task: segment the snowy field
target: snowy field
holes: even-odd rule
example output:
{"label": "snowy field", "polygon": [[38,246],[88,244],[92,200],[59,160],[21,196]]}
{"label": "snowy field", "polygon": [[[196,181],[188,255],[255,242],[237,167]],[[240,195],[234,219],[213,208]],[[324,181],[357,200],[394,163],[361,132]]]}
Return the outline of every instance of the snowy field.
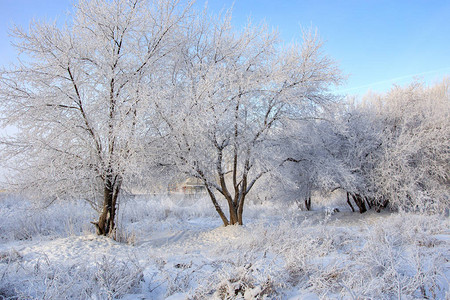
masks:
{"label": "snowy field", "polygon": [[0,202],[0,299],[199,299],[449,299],[450,257],[450,222],[445,217],[370,212],[362,215],[341,208],[341,212],[333,213],[318,207],[309,212],[299,210],[298,206],[279,203],[249,203],[244,214],[245,226],[223,226],[207,198],[189,199],[178,197],[135,197],[123,202],[119,209],[117,241],[93,234],[93,226],[88,222],[96,219],[95,213],[87,203],[57,203],[46,209],[37,208],[25,200],[2,195]]}

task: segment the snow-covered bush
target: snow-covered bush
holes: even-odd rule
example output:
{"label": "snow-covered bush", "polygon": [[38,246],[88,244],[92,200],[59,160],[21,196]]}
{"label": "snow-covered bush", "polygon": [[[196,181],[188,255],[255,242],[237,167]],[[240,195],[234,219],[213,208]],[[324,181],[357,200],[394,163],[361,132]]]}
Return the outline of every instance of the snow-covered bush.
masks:
{"label": "snow-covered bush", "polygon": [[91,207],[83,201],[59,203],[48,207],[43,207],[38,203],[34,203],[22,197],[7,195],[0,195],[0,212],[2,217],[0,219],[0,241],[25,240],[45,236],[49,237],[56,236],[60,236],[78,235],[89,230],[88,222],[93,216]]}
{"label": "snow-covered bush", "polygon": [[450,201],[449,187],[450,179],[450,79],[446,79],[440,84],[428,88],[421,84],[416,83],[404,88],[395,87],[385,96],[379,99],[380,116],[383,120],[384,125],[382,139],[382,157],[373,175],[373,181],[378,195],[389,200],[391,205],[401,209],[434,212],[442,212],[449,207]]}
{"label": "snow-covered bush", "polygon": [[234,267],[230,270],[219,270],[219,279],[220,281],[216,290],[213,296],[219,299],[237,299],[242,298],[246,300],[255,299],[273,298],[276,295],[271,278],[252,266],[251,264],[247,264],[239,267]]}
{"label": "snow-covered bush", "polygon": [[[283,266],[284,262],[272,251],[274,240],[267,227],[253,224],[250,228],[243,228],[239,226],[230,226],[214,230],[214,232],[207,233],[202,236],[203,240],[218,241],[222,240],[211,247],[210,251],[211,255],[221,257],[211,266],[215,269],[207,279],[203,278],[200,285],[195,289],[192,295],[193,299],[203,299],[207,298],[218,299],[272,299],[281,295],[280,293],[286,286]],[[226,240],[222,238],[216,234],[222,234],[226,236]]]}
{"label": "snow-covered bush", "polygon": [[439,299],[444,297],[448,284],[445,273],[445,264],[449,257],[448,242],[437,239],[432,235],[444,231],[449,222],[443,222],[438,218],[409,214],[389,217],[385,222],[379,222],[372,224],[367,236],[367,240],[362,248],[352,252],[347,269],[347,276],[344,280],[344,285],[359,297],[378,297],[386,299],[406,297]]}
{"label": "snow-covered bush", "polygon": [[30,264],[25,262],[20,259],[8,262],[6,265],[0,264],[0,297],[26,299],[115,299],[127,293],[132,293],[137,289],[142,278],[142,268],[137,262],[132,260],[126,261],[118,261],[108,257],[104,256],[93,265],[79,265],[75,264],[63,265],[54,265],[47,258],[43,257]]}

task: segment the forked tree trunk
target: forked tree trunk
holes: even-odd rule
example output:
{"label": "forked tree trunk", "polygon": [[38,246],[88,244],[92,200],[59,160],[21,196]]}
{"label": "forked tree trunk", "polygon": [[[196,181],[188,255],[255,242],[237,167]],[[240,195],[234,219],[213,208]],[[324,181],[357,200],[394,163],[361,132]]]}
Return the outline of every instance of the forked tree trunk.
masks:
{"label": "forked tree trunk", "polygon": [[239,225],[243,225],[243,210],[245,198],[245,196],[244,195],[240,201],[241,205],[236,206],[234,200],[232,199],[231,203],[228,203],[229,212],[230,218],[228,219],[227,217],[220,206],[217,201],[217,199],[212,191],[208,186],[207,190],[211,200],[224,225],[225,226],[238,224]]}
{"label": "forked tree trunk", "polygon": [[113,235],[115,231],[115,221],[117,205],[117,201],[121,187],[121,180],[116,178],[115,180],[107,179],[104,185],[103,206],[98,222],[92,222],[95,226],[98,235],[109,236]]}
{"label": "forked tree trunk", "polygon": [[216,144],[217,150],[217,165],[218,184],[215,188],[225,199],[228,206],[229,216],[229,220],[225,215],[216,198],[212,190],[212,186],[208,181],[201,170],[197,170],[198,177],[202,179],[212,201],[225,226],[238,224],[243,226],[243,210],[246,196],[253,184],[253,182],[248,188],[247,180],[248,172],[250,168],[248,159],[245,163],[245,172],[243,173],[241,181],[238,183],[236,178],[237,174],[237,155],[235,153],[233,173],[233,184],[234,196],[230,192],[225,178],[225,174],[222,169],[223,149],[223,145]]}
{"label": "forked tree trunk", "polygon": [[[232,174],[232,182],[225,180],[225,172],[222,167],[223,165],[223,151],[227,144],[225,141],[219,145],[216,140],[215,145],[217,152],[217,160],[216,164],[217,184],[210,182],[206,177],[204,172],[197,168],[196,171],[196,176],[202,180],[214,205],[216,210],[220,216],[225,226],[238,224],[243,226],[243,213],[246,196],[252,188],[255,183],[266,171],[261,172],[257,175],[249,182],[248,179],[248,175],[252,166],[250,162],[250,149],[247,153],[247,157],[244,162],[243,173],[239,176],[240,180],[238,182],[238,154],[235,149],[233,160],[233,166],[230,171]],[[219,204],[214,194],[213,189],[219,192],[227,202],[229,214],[229,219],[227,218]],[[230,184],[232,189],[229,188]]]}
{"label": "forked tree trunk", "polygon": [[229,212],[229,219],[228,219],[220,205],[219,205],[216,197],[214,193],[209,185],[205,183],[205,187],[215,208],[217,212],[221,218],[224,226],[233,225],[243,225],[243,215],[245,200],[247,194],[243,191],[238,191],[243,194],[238,194],[234,198],[228,193],[226,197],[224,197],[227,201],[228,208]]}

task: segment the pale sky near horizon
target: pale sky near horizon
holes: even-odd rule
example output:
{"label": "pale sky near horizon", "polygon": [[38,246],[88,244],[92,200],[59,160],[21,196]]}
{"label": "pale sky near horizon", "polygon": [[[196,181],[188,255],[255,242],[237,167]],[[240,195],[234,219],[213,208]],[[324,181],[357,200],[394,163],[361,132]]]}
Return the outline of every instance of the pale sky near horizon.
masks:
{"label": "pale sky near horizon", "polygon": [[[428,84],[437,82],[450,75],[450,0],[435,1],[415,0],[408,1],[382,0],[300,0],[286,1],[264,0],[209,0],[208,6],[213,14],[233,6],[233,23],[238,28],[243,26],[250,16],[255,24],[264,21],[271,27],[278,29],[282,39],[288,42],[294,39],[300,39],[300,27],[317,27],[320,35],[325,42],[325,53],[336,60],[344,74],[348,75],[347,81],[338,91],[342,93],[361,95],[370,89],[379,92],[387,91],[394,84],[404,85],[410,82],[416,77]],[[0,0],[0,66],[6,66],[15,61],[17,56],[10,43],[8,29],[14,24],[27,27],[31,19],[48,20],[64,20],[74,0]],[[203,6],[206,1],[198,0],[196,5]]]}

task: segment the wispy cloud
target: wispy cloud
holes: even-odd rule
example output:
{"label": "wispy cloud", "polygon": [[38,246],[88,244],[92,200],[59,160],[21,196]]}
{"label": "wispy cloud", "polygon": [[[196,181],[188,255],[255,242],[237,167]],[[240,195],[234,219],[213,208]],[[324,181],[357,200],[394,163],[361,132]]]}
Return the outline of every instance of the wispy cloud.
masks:
{"label": "wispy cloud", "polygon": [[440,73],[446,71],[450,71],[450,66],[448,67],[442,68],[419,73],[410,74],[389,79],[381,81],[371,83],[359,86],[347,88],[338,91],[342,93],[354,91],[362,89],[366,89],[382,85],[394,84],[396,82],[411,78]]}

